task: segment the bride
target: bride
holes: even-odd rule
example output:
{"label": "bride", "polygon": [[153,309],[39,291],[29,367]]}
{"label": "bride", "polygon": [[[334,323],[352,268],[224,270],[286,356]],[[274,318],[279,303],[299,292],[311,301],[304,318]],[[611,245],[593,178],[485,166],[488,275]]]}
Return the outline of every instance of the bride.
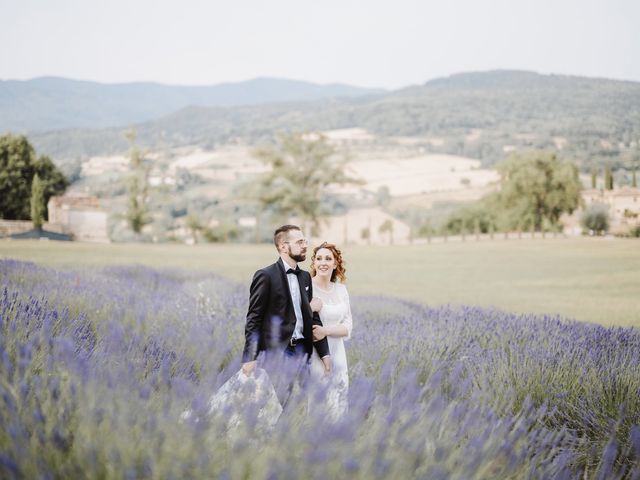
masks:
{"label": "bride", "polygon": [[344,264],[341,251],[333,244],[325,242],[313,249],[312,261],[310,271],[312,278],[314,297],[320,298],[320,302],[312,301],[312,305],[319,313],[323,326],[313,326],[314,342],[327,337],[333,365],[333,373],[327,378],[323,364],[315,349],[311,358],[311,378],[317,382],[328,382],[325,404],[329,414],[334,419],[339,419],[348,409],[348,386],[349,382],[347,360],[344,341],[350,338],[352,329],[352,318],[347,288],[342,282],[346,280]]}

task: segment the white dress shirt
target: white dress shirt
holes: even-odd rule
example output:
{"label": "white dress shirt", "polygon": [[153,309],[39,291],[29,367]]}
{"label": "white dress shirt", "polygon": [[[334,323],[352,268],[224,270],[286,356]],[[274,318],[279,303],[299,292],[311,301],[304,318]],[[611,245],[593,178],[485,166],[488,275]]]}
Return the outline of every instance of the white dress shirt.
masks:
{"label": "white dress shirt", "polygon": [[286,274],[287,270],[292,269],[283,259],[281,259],[283,264],[289,287],[292,302],[296,318],[296,323],[292,337],[295,340],[302,339],[304,338],[303,329],[304,324],[303,321],[303,317],[301,309],[301,293],[297,275],[291,274]]}

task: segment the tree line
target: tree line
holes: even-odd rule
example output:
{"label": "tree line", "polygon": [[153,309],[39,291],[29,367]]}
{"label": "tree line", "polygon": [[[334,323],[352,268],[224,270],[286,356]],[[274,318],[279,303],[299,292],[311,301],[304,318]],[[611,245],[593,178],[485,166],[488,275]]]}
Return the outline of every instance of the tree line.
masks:
{"label": "tree line", "polygon": [[37,155],[33,147],[25,136],[21,135],[3,134],[0,138],[0,218],[15,220],[32,220],[35,228],[40,228],[48,215],[47,204],[51,196],[63,194],[70,183],[47,155]]}
{"label": "tree line", "polygon": [[[504,231],[561,231],[560,219],[563,214],[570,213],[583,206],[578,166],[552,152],[533,150],[514,154],[495,165],[501,177],[498,189],[472,204],[462,207],[448,216],[441,227],[441,232],[450,234],[485,233]],[[349,206],[341,204],[331,192],[333,186],[360,185],[364,182],[347,174],[348,157],[343,156],[320,134],[289,133],[281,135],[270,146],[256,150],[255,155],[269,167],[266,172],[245,184],[233,201],[251,206],[257,222],[276,223],[293,216],[311,232],[317,231],[323,218]],[[47,215],[46,205],[50,197],[64,192],[69,182],[48,157],[36,154],[26,137],[7,134],[0,138],[0,218],[30,220],[39,228]],[[125,215],[129,228],[139,237],[144,227],[153,221],[154,206],[150,203],[151,195],[148,179],[149,166],[135,143],[135,134],[131,131],[128,136],[130,147],[130,170],[127,183],[128,200]],[[207,227],[195,212],[189,212],[186,224],[196,242],[200,233],[207,241],[227,241],[238,237],[237,225],[232,229],[227,222],[216,228]],[[414,236],[424,236],[436,232],[429,224],[423,224],[414,229]],[[388,203],[383,192],[378,192],[375,200],[383,209]],[[613,188],[612,177],[605,172],[605,187]],[[254,240],[260,241],[258,224]]]}
{"label": "tree line", "polygon": [[498,231],[561,231],[560,217],[565,213],[570,214],[583,205],[581,193],[582,187],[577,166],[572,162],[562,159],[554,153],[542,151],[528,151],[514,154],[496,165],[500,178],[498,190],[485,196],[473,204],[460,209],[449,217],[443,226],[444,232],[454,234],[474,232],[481,233],[490,233]]}

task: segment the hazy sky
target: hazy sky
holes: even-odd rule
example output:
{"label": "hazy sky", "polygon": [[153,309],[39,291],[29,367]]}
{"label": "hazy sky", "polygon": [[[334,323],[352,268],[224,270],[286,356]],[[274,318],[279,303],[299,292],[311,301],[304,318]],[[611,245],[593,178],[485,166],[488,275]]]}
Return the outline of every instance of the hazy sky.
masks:
{"label": "hazy sky", "polygon": [[640,82],[640,0],[339,0],[222,0],[0,0],[3,24],[0,30],[0,79],[24,79],[48,75],[109,82],[148,81],[175,84],[213,84],[264,76],[290,78],[322,83],[340,82],[364,86],[396,88],[459,72],[495,69],[522,69],[546,72],[636,80]]}

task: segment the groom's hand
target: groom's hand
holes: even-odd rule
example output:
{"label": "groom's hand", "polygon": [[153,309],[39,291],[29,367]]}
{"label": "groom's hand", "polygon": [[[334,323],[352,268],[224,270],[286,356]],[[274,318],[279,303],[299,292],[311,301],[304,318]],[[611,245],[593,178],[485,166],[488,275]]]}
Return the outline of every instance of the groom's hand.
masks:
{"label": "groom's hand", "polygon": [[330,373],[332,369],[332,366],[331,357],[328,355],[321,359],[323,363],[325,371],[325,374],[329,374]]}
{"label": "groom's hand", "polygon": [[313,312],[320,312],[322,308],[323,304],[323,303],[321,299],[317,297],[313,297],[311,301],[310,300],[310,305]]}
{"label": "groom's hand", "polygon": [[255,371],[256,367],[257,361],[252,361],[242,364],[242,372],[247,376],[249,376]]}
{"label": "groom's hand", "polygon": [[313,341],[316,342],[321,340],[327,336],[328,334],[326,327],[318,325],[313,325]]}

